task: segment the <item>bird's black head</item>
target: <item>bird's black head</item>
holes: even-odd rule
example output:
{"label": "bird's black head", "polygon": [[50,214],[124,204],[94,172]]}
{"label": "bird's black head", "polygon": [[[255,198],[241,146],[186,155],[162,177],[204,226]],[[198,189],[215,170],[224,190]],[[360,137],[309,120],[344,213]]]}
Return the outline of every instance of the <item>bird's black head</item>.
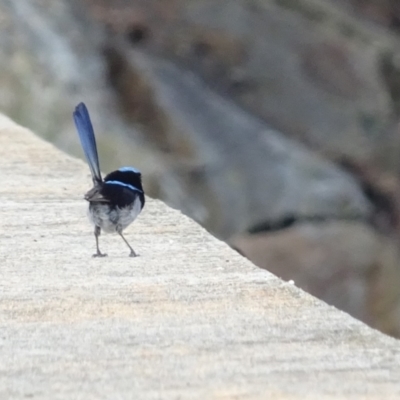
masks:
{"label": "bird's black head", "polygon": [[110,181],[117,181],[134,187],[143,192],[143,189],[141,179],[141,172],[136,169],[132,167],[123,167],[119,169],[108,174],[104,179],[105,182]]}

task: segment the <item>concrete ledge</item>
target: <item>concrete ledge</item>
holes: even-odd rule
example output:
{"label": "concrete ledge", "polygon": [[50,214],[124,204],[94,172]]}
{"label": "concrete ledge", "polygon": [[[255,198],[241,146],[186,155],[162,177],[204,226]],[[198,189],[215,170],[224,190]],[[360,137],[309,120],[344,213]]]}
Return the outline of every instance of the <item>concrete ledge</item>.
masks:
{"label": "concrete ledge", "polygon": [[257,399],[354,398],[379,399],[400,398],[400,342],[387,337],[254,266],[180,213],[169,208],[160,202],[149,199],[142,216],[127,230],[127,236],[141,257],[130,260],[126,247],[117,236],[101,236],[102,247],[110,256],[104,259],[93,259],[94,241],[91,228],[86,218],[86,205],[81,197],[90,185],[88,167],[82,162],[71,158],[4,117],[0,117],[0,166],[1,182],[0,253],[1,267],[0,300],[0,399],[71,399]]}

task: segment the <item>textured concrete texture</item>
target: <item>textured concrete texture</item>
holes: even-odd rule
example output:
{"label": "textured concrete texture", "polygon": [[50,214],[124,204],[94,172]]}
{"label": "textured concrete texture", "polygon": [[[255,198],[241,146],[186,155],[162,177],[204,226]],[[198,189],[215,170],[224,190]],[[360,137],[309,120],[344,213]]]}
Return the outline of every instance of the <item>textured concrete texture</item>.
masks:
{"label": "textured concrete texture", "polygon": [[87,165],[71,158],[4,117],[0,117],[0,195],[1,207],[0,230],[0,399],[7,399],[276,399],[340,398],[375,399],[400,398],[400,342],[381,334],[253,265],[184,216],[159,202],[149,199],[144,212],[127,232],[127,236],[141,257],[131,259],[120,237],[101,236],[102,249],[110,255],[103,259],[93,259],[94,239],[85,214],[86,205],[81,197],[90,184]]}

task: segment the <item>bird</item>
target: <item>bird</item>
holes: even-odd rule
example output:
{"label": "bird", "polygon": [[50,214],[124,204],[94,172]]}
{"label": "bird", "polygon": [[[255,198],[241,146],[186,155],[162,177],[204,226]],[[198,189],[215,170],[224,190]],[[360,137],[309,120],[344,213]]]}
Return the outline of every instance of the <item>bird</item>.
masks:
{"label": "bird", "polygon": [[92,257],[104,257],[108,255],[101,252],[99,246],[99,237],[102,231],[109,233],[115,233],[119,234],[130,250],[129,257],[136,257],[137,254],[123,235],[123,230],[126,228],[135,220],[142,210],[145,204],[145,197],[144,190],[142,186],[142,177],[141,173],[138,169],[131,167],[122,167],[115,171],[111,172],[102,179],[99,164],[98,153],[94,131],[89,112],[85,104],[81,102],[76,107],[73,113],[74,121],[85,157],[89,166],[93,183],[93,187],[84,195],[84,199],[89,202],[88,211],[88,215],[89,219],[94,226],[94,233],[96,244],[96,252]]}

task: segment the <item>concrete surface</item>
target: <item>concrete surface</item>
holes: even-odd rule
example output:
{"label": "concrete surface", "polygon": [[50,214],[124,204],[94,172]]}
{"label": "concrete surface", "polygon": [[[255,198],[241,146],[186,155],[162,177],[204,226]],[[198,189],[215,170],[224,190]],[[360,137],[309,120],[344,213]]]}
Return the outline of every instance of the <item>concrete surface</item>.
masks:
{"label": "concrete surface", "polygon": [[141,256],[132,260],[119,237],[101,236],[102,250],[108,252],[109,258],[93,259],[94,241],[91,228],[85,216],[86,206],[81,196],[90,185],[89,172],[85,164],[64,154],[4,117],[0,117],[0,247],[0,399],[306,399],[310,398],[375,399],[400,398],[400,349],[398,341],[387,337],[254,266],[187,218],[157,201],[149,200],[141,218],[127,230],[127,236]]}

